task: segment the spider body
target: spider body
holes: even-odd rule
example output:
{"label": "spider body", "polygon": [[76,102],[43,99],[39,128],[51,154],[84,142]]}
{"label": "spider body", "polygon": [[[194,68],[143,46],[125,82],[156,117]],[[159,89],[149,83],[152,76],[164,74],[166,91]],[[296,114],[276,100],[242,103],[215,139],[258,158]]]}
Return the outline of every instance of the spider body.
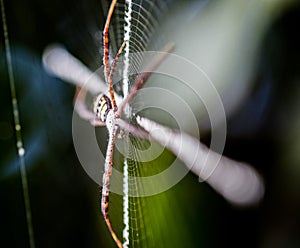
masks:
{"label": "spider body", "polygon": [[107,116],[109,112],[109,111],[113,109],[111,101],[109,97],[104,94],[99,94],[96,99],[94,103],[94,114],[97,116],[95,117],[99,119],[103,122],[106,122]]}

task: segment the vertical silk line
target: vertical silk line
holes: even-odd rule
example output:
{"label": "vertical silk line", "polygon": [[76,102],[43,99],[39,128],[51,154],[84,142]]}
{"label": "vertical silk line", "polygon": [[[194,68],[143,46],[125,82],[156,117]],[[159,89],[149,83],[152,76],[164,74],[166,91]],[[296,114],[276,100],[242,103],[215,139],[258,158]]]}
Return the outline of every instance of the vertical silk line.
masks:
{"label": "vertical silk line", "polygon": [[16,94],[15,84],[12,64],[12,60],[9,40],[8,35],[8,31],[6,19],[5,9],[3,0],[1,0],[1,12],[2,18],[3,28],[5,43],[5,47],[7,64],[9,80],[11,94],[12,100],[13,116],[15,128],[16,138],[16,147],[17,147],[20,166],[20,171],[24,200],[26,215],[30,247],[33,248],[35,247],[34,236],[31,211],[29,194],[27,177],[24,154],[25,156],[25,150],[23,146],[21,130],[21,126],[19,118],[19,112],[17,99]]}
{"label": "vertical silk line", "polygon": [[126,248],[129,246],[129,196],[128,191],[129,193],[128,184],[128,165],[126,157],[124,160],[123,179],[123,215],[124,223],[123,236],[124,244],[123,242],[123,247]]}
{"label": "vertical silk line", "polygon": [[[123,89],[124,99],[127,97],[129,89],[129,75],[128,71],[129,67],[129,61],[130,43],[130,39],[132,11],[132,1],[130,0],[126,0],[126,3],[127,7],[125,11],[125,15],[124,36],[124,40],[126,40],[125,52],[124,59],[123,82]],[[128,171],[128,165],[126,155],[125,156],[124,160],[123,177],[123,220],[124,224],[123,235],[123,241],[124,239],[123,247],[126,248],[129,246],[129,202]],[[125,112],[128,118],[130,116],[129,109],[128,107],[125,111]]]}
{"label": "vertical silk line", "polygon": [[132,1],[130,0],[126,0],[127,6],[128,6],[125,12],[125,16],[124,35],[124,40],[126,40],[125,52],[124,57],[124,61],[123,80],[123,90],[124,97],[125,99],[128,94],[129,88],[129,81],[128,76],[129,78],[128,72],[129,66],[129,62],[130,42],[130,36],[131,28],[132,8]]}

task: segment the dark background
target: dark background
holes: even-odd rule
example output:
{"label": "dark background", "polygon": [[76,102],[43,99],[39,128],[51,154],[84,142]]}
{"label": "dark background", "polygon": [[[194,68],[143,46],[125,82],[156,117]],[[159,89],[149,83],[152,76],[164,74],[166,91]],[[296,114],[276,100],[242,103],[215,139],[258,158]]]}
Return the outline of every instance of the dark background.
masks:
{"label": "dark background", "polygon": [[[74,87],[59,80],[49,77],[42,68],[40,57],[44,48],[51,42],[59,42],[65,44],[70,51],[93,69],[101,64],[100,45],[91,34],[103,27],[103,11],[99,2],[95,0],[85,1],[40,1],[27,0],[23,1],[5,1],[9,40],[10,41],[24,146],[26,150],[26,159],[36,247],[101,247],[107,245],[109,234],[101,235],[106,231],[99,210],[98,196],[100,188],[86,174],[80,165],[73,147],[71,129]],[[205,184],[198,184],[196,176],[189,175],[174,190],[187,185],[202,188],[192,190],[188,197],[184,192],[178,193],[178,200],[185,200],[182,207],[190,210],[181,212],[190,222],[190,230],[195,237],[190,241],[190,247],[286,247],[300,247],[300,196],[299,192],[300,168],[300,114],[299,110],[300,88],[299,38],[297,34],[300,18],[300,5],[282,12],[268,29],[263,39],[259,55],[259,64],[255,72],[255,87],[249,98],[245,100],[239,110],[228,122],[228,134],[224,154],[235,159],[248,162],[258,169],[263,175],[266,185],[266,195],[258,206],[244,209],[232,206]],[[0,148],[1,152],[0,165],[0,247],[28,247],[27,228],[13,123],[11,99],[6,63],[3,33],[1,28],[0,95]],[[202,196],[200,200],[196,195],[200,189]],[[193,206],[185,207],[191,202]]]}

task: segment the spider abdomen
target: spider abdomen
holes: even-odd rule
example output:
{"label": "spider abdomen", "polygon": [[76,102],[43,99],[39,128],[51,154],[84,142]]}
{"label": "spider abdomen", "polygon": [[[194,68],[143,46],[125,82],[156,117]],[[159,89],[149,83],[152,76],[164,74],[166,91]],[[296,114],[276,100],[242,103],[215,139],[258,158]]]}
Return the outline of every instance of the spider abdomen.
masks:
{"label": "spider abdomen", "polygon": [[101,95],[98,95],[94,103],[94,112],[97,118],[98,118],[103,122],[105,122],[107,117],[108,112],[112,109],[112,104],[110,98],[104,94],[99,94]]}

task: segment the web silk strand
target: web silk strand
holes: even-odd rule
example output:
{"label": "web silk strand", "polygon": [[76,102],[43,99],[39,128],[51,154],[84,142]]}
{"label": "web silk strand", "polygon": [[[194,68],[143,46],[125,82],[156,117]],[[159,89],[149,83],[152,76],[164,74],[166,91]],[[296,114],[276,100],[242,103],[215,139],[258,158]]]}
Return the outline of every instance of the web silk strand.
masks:
{"label": "web silk strand", "polygon": [[[124,100],[127,96],[129,91],[129,77],[128,73],[129,65],[130,40],[131,25],[132,11],[132,1],[130,0],[126,0],[127,7],[125,13],[125,21],[126,25],[124,25],[124,39],[126,42],[124,58],[123,82],[123,88]],[[124,224],[123,235],[123,241],[124,239],[123,247],[126,248],[129,246],[129,198],[128,175],[128,166],[127,159],[125,156],[124,160],[124,164],[123,173],[124,173],[123,180],[123,220]],[[129,115],[128,111],[124,111],[127,115],[128,118],[130,116]]]}
{"label": "web silk strand", "polygon": [[124,97],[125,99],[128,94],[129,88],[129,78],[128,80],[129,74],[128,76],[129,63],[130,43],[131,24],[132,14],[132,2],[131,0],[127,0],[126,2],[127,4],[127,8],[125,12],[125,21],[126,25],[124,25],[124,40],[126,40],[125,52],[124,57],[124,61],[123,80],[123,91]]}
{"label": "web silk strand", "polygon": [[32,218],[30,203],[28,184],[26,168],[25,163],[25,150],[23,146],[22,138],[21,127],[19,116],[19,111],[16,93],[14,75],[12,64],[12,59],[9,39],[8,34],[8,29],[6,19],[5,9],[3,0],[0,0],[1,4],[1,11],[3,27],[5,43],[5,48],[7,64],[9,80],[11,95],[12,99],[13,117],[14,121],[16,137],[16,145],[18,152],[19,161],[20,167],[20,172],[22,185],[24,200],[26,215],[27,224],[29,239],[30,248],[35,248],[34,233],[33,231]]}

